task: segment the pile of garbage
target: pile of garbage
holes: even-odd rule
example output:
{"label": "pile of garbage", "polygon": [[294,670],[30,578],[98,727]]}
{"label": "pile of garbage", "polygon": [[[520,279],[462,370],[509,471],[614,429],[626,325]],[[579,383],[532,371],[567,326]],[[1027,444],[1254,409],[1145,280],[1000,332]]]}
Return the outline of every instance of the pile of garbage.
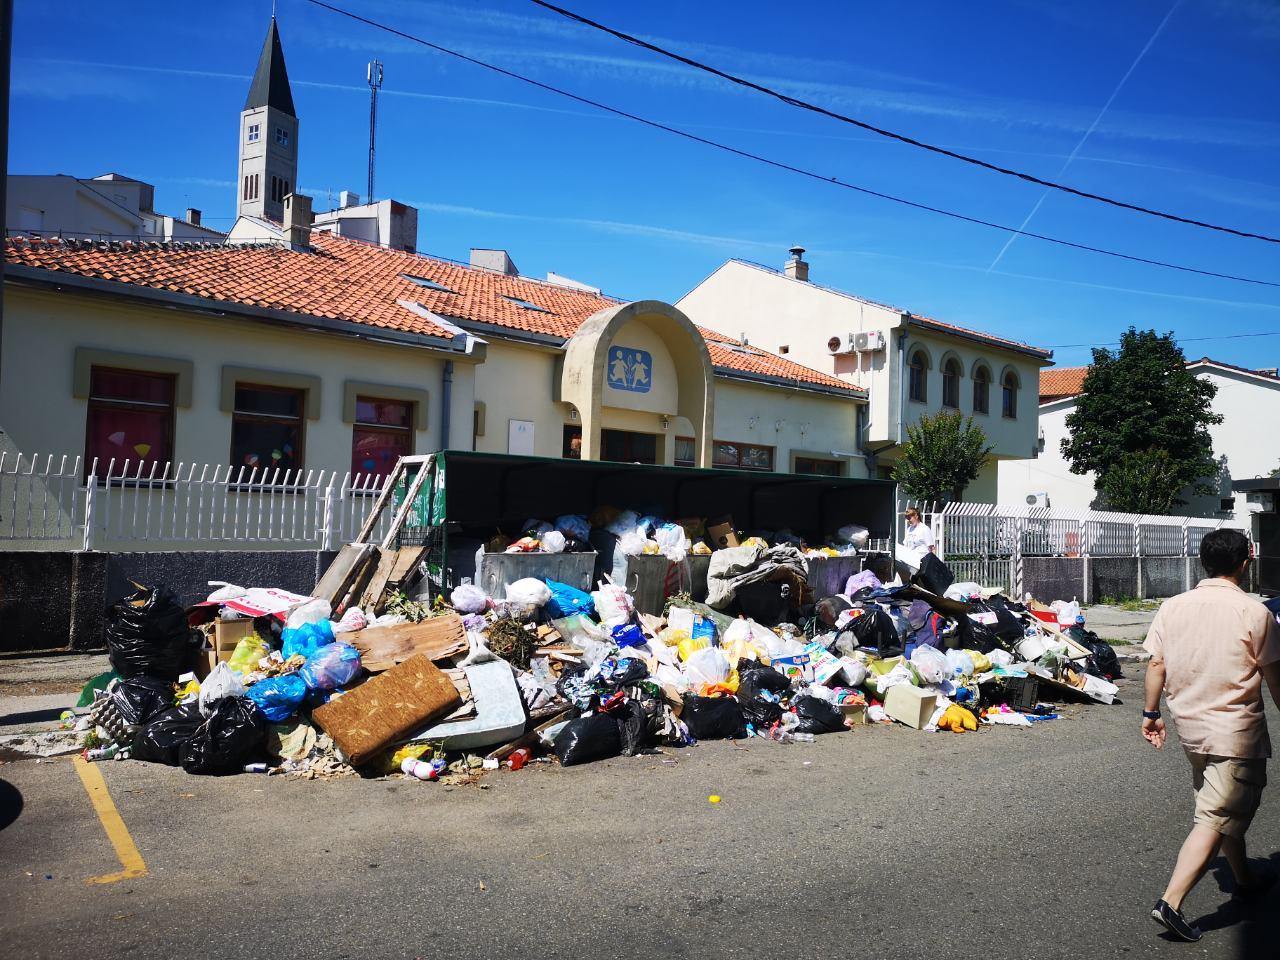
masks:
{"label": "pile of garbage", "polygon": [[[127,758],[178,766],[193,774],[268,772],[311,777],[400,773],[420,779],[472,779],[482,770],[556,758],[564,766],[721,739],[758,738],[791,743],[876,724],[965,733],[996,726],[1028,727],[1057,717],[1056,700],[1115,703],[1121,669],[1113,649],[1086,629],[1077,603],[1017,601],[972,583],[953,583],[950,570],[931,553],[908,568],[885,557],[863,557],[868,567],[848,578],[841,593],[815,600],[806,588],[806,558],[795,544],[742,543],[712,552],[706,603],[671,595],[661,616],[637,612],[631,593],[607,576],[590,592],[547,578],[520,578],[495,597],[468,582],[426,601],[382,596],[364,610],[357,602],[335,609],[328,598],[223,584],[203,603],[185,610],[164,587],[142,588],[110,609],[107,637],[113,671],[85,688],[89,713],[79,720],[88,759]],[[536,539],[580,541],[581,525],[560,519]],[[358,597],[360,590],[339,584],[338,592]]]}

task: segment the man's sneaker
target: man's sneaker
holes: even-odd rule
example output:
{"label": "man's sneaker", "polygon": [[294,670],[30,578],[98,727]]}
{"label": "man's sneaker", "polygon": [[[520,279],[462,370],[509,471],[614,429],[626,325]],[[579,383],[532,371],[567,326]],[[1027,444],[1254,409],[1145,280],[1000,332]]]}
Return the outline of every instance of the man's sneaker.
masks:
{"label": "man's sneaker", "polygon": [[1254,882],[1246,887],[1236,886],[1232,892],[1232,899],[1248,903],[1258,900],[1264,895],[1276,884],[1277,875],[1269,870],[1263,870],[1254,868]]}
{"label": "man's sneaker", "polygon": [[1151,912],[1152,919],[1159,923],[1177,938],[1185,942],[1198,942],[1202,936],[1202,932],[1188,921],[1180,910],[1175,909],[1162,899],[1159,899]]}

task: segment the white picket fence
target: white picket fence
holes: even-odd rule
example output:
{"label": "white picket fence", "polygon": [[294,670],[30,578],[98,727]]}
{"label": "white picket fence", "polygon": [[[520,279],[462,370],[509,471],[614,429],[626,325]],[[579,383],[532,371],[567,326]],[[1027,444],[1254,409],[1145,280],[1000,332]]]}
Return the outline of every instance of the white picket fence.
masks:
{"label": "white picket fence", "polygon": [[[307,471],[238,468],[207,464],[144,464],[139,461],[82,462],[81,457],[0,453],[0,549],[168,550],[259,549],[334,549],[355,537],[385,482],[383,477],[321,470]],[[390,522],[390,511],[383,513],[382,526]]]}

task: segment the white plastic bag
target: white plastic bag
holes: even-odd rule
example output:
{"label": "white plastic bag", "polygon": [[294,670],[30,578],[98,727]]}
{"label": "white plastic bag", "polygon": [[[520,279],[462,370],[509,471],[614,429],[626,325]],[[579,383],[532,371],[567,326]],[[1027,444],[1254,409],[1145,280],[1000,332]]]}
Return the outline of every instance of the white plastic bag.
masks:
{"label": "white plastic bag", "polygon": [[1058,624],[1062,627],[1074,626],[1081,612],[1079,603],[1075,600],[1068,602],[1058,600],[1050,605],[1052,610],[1056,612]]}
{"label": "white plastic bag", "polygon": [[540,550],[544,553],[554,554],[564,552],[566,545],[566,538],[564,534],[556,530],[550,530],[541,537],[540,544]]}
{"label": "white plastic bag", "polygon": [[982,588],[975,582],[957,582],[948,587],[944,594],[944,598],[961,601],[967,601],[973,598],[980,598],[982,594]]}
{"label": "white plastic bag", "polygon": [[369,624],[369,616],[358,607],[353,604],[344,614],[340,621],[334,624],[334,633],[359,631],[365,629]]}
{"label": "white plastic bag", "polygon": [[207,602],[214,603],[223,603],[244,596],[247,592],[245,588],[222,581],[208,581],[208,586],[217,588],[207,596]]}
{"label": "white plastic bag", "polygon": [[286,623],[286,628],[295,629],[305,625],[318,623],[329,618],[331,611],[331,605],[327,600],[318,598],[311,598],[295,607],[288,615]]}
{"label": "white plastic bag", "polygon": [[620,537],[627,533],[635,531],[636,526],[639,521],[639,517],[634,511],[628,510],[623,510],[606,529],[615,536]]}
{"label": "white plastic bag", "polygon": [[685,676],[692,691],[698,693],[708,686],[725,682],[729,676],[732,667],[720,649],[710,647],[694,651],[684,665]]}
{"label": "white plastic bag", "polygon": [[468,630],[467,635],[469,647],[469,654],[458,666],[465,667],[494,661],[500,658],[490,650],[485,637],[478,633]]}
{"label": "white plastic bag", "polygon": [[848,686],[856,688],[860,687],[865,683],[867,676],[867,667],[861,661],[848,657],[840,657],[842,668],[838,676],[842,676]]}
{"label": "white plastic bag", "polygon": [[484,612],[488,605],[488,599],[483,589],[473,584],[464,583],[453,589],[450,595],[450,601],[455,610],[465,614],[478,613]]}
{"label": "white plastic bag", "polygon": [[227,697],[244,696],[247,690],[239,678],[226,661],[220,661],[213,669],[201,684],[198,703],[202,716],[209,716],[213,711],[216,702]]}
{"label": "white plastic bag", "polygon": [[622,587],[614,583],[604,582],[591,595],[596,607],[597,613],[603,625],[610,627],[630,621],[634,612],[634,604],[632,599]]}
{"label": "white plastic bag", "polygon": [[627,556],[636,556],[645,554],[648,546],[654,542],[633,530],[619,537],[617,549]]}
{"label": "white plastic bag", "polygon": [[543,581],[529,576],[506,586],[506,600],[510,603],[526,606],[541,607],[547,603],[551,596],[551,591]]}
{"label": "white plastic bag", "polygon": [[878,693],[882,696],[891,687],[901,683],[913,684],[914,676],[910,668],[905,663],[899,663],[892,668],[889,673],[877,677],[875,681]]}
{"label": "white plastic bag", "polygon": [[869,530],[862,526],[855,524],[850,524],[840,528],[837,532],[837,536],[840,540],[851,543],[855,546],[863,549],[867,544],[869,540]]}
{"label": "white plastic bag", "polygon": [[[928,684],[936,684],[952,674],[952,669],[949,663],[949,657],[941,653],[937,648],[927,645],[921,645],[916,647],[912,653],[910,661],[920,675],[921,679]],[[970,660],[970,672],[972,672],[972,664]]]}
{"label": "white plastic bag", "polygon": [[949,667],[948,676],[970,676],[974,673],[975,667],[973,659],[967,652],[957,649],[947,650],[946,659]]}
{"label": "white plastic bag", "polygon": [[1008,652],[999,648],[995,648],[988,652],[987,656],[994,667],[1007,668],[1013,664],[1015,658]]}
{"label": "white plastic bag", "polygon": [[667,559],[673,562],[683,561],[687,557],[691,544],[685,530],[680,525],[673,523],[667,523],[658,527],[655,533],[655,539],[658,544],[659,550]]}

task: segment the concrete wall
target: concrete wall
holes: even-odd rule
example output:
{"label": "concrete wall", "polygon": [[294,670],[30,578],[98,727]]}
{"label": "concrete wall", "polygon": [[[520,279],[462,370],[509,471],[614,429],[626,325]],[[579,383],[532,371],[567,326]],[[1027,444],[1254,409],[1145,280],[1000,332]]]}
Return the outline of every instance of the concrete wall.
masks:
{"label": "concrete wall", "polygon": [[10,175],[7,179],[6,218],[5,229],[16,231],[31,226],[24,222],[23,207],[40,212],[40,230],[48,234],[78,237],[143,236],[145,228],[138,211],[138,184],[107,181],[85,186],[77,178],[60,175]]}
{"label": "concrete wall", "polygon": [[309,593],[336,554],[322,551],[250,551],[138,553],[24,552],[0,551],[0,651],[63,648],[90,649],[104,646],[105,611],[112,603],[133,591],[130,580],[150,586],[163,585],[174,591],[184,606],[200,601],[210,592],[208,580],[222,580],[248,586],[272,586],[303,594]]}
{"label": "concrete wall", "polygon": [[[972,375],[976,363],[985,363],[992,377],[988,414],[973,414],[994,447],[994,458],[1025,458],[1035,444],[1039,371],[1041,363],[1027,356],[950,334],[910,327],[908,345],[924,347],[929,357],[927,403],[901,402],[901,383],[896,346],[903,315],[895,308],[868,302],[742,262],[728,261],[676,304],[696,323],[733,337],[745,336],[752,345],[777,354],[785,349],[788,359],[840,377],[869,390],[869,441],[873,444],[897,441],[900,427],[942,409],[942,359],[955,355],[961,366],[959,413],[972,414]],[[887,350],[873,354],[832,356],[826,347],[829,338],[876,330],[886,333]],[[1013,368],[1020,385],[1016,420],[1002,418],[1000,385],[1004,369]],[[894,454],[886,452],[883,462],[891,464]]]}
{"label": "concrete wall", "polygon": [[[413,451],[421,453],[439,449],[441,434],[441,397],[444,359],[438,354],[409,346],[380,344],[334,335],[213,317],[73,294],[7,287],[0,394],[6,448],[30,453],[81,454],[85,449],[87,400],[73,397],[73,364],[77,346],[192,362],[191,404],[175,410],[174,459],[179,462],[229,463],[232,413],[222,409],[222,368],[226,365],[313,376],[321,379],[318,417],[305,422],[304,468],[347,471],[351,466],[352,425],[343,419],[344,384],[348,380],[423,390],[430,394],[424,417],[420,411]],[[473,365],[455,357],[450,445],[464,449],[471,447]]]}
{"label": "concrete wall", "polygon": [[1039,428],[1045,436],[1037,458],[1002,461],[998,467],[998,489],[995,502],[1006,504],[1023,504],[1027,495],[1048,494],[1048,506],[1059,509],[1089,509],[1096,498],[1095,485],[1096,477],[1093,472],[1083,475],[1073,474],[1061,452],[1061,441],[1067,437],[1066,417],[1075,409],[1075,399],[1065,399],[1039,406]]}
{"label": "concrete wall", "polygon": [[867,477],[864,458],[856,455],[856,404],[848,399],[783,388],[762,386],[717,379],[715,418],[715,440],[749,443],[775,447],[775,469],[784,472],[793,470],[796,455],[838,460],[843,463],[846,476]]}

